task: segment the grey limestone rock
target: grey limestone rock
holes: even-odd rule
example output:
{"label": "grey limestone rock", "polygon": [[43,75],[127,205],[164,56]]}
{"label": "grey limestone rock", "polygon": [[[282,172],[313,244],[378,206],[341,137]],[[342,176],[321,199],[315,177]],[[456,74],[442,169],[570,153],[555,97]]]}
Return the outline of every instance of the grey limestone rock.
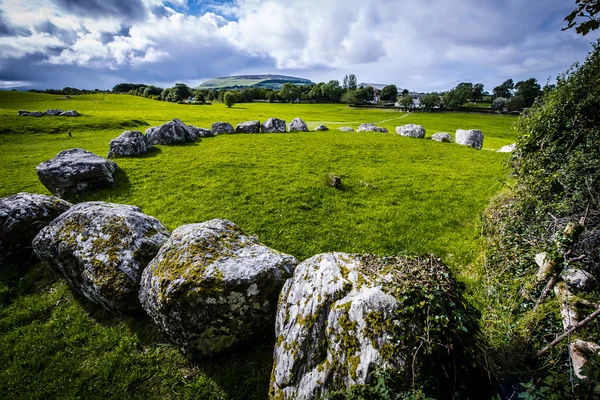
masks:
{"label": "grey limestone rock", "polygon": [[330,129],[326,126],[324,125],[320,125],[318,126],[313,130],[316,131],[327,131]]}
{"label": "grey limestone rock", "polygon": [[56,197],[29,193],[19,193],[14,195],[6,197],[0,199],[0,266],[6,261],[16,261],[22,259],[28,260],[32,253],[32,241],[39,231],[72,206],[71,204]]}
{"label": "grey limestone rock", "polygon": [[261,131],[264,133],[282,133],[286,132],[286,122],[283,120],[271,117],[261,125]]}
{"label": "grey limestone rock", "polygon": [[78,148],[61,151],[56,157],[41,163],[36,167],[36,171],[41,182],[50,192],[59,197],[64,198],[90,190],[110,185],[114,182],[114,175],[118,169],[117,164],[93,153]]}
{"label": "grey limestone rock", "polygon": [[187,127],[191,135],[191,136],[195,136],[197,138],[201,138],[212,137],[214,136],[209,129],[196,127],[190,124]]}
{"label": "grey limestone rock", "polygon": [[506,145],[500,148],[497,152],[504,153],[510,153],[514,151],[516,147],[516,143],[511,143],[513,144]]}
{"label": "grey limestone rock", "polygon": [[569,288],[575,291],[585,291],[592,290],[600,286],[600,283],[595,279],[593,275],[586,271],[581,269],[569,268],[566,273],[561,276],[567,284]]}
{"label": "grey limestone rock", "polygon": [[46,109],[45,115],[50,116],[57,116],[61,115],[64,111],[59,109],[48,109],[47,111]]}
{"label": "grey limestone rock", "polygon": [[18,110],[18,116],[30,116],[30,112],[27,110]]}
{"label": "grey limestone rock", "polygon": [[379,132],[388,133],[387,129],[382,127],[378,127],[374,124],[370,123],[363,123],[358,127],[356,131],[359,132]]}
{"label": "grey limestone rock", "polygon": [[216,122],[211,125],[211,132],[213,136],[219,135],[222,134],[231,134],[235,133],[235,131],[232,125],[228,122]]}
{"label": "grey limestone rock", "polygon": [[78,116],[80,115],[77,111],[73,110],[68,110],[66,111],[61,113],[60,116]]}
{"label": "grey limestone rock", "polygon": [[35,117],[40,117],[45,116],[43,115],[45,114],[40,111],[35,111],[30,113],[30,116]]}
{"label": "grey limestone rock", "polygon": [[388,321],[393,326],[396,313],[401,304],[363,273],[361,262],[357,257],[342,253],[328,253],[315,256],[298,265],[293,276],[283,287],[277,312],[276,327],[277,341],[274,354],[274,364],[271,382],[272,398],[306,400],[325,396],[328,390],[341,390],[356,384],[363,384],[368,381],[370,373],[378,366],[385,369],[398,367],[406,361],[401,359],[392,360],[392,355],[382,350],[394,345],[392,333],[375,325],[371,320]]}
{"label": "grey limestone rock", "polygon": [[426,131],[423,126],[414,124],[408,124],[396,127],[396,133],[402,136],[412,137],[417,138],[424,138]]}
{"label": "grey limestone rock", "polygon": [[148,143],[153,144],[172,145],[183,144],[187,142],[193,142],[196,138],[195,132],[189,130],[187,126],[179,119],[176,118],[171,121],[159,126],[152,127],[146,130],[146,134]]}
{"label": "grey limestone rock", "polygon": [[62,275],[73,289],[91,301],[112,312],[125,313],[139,309],[138,293],[141,274],[144,269],[157,253],[170,234],[167,229],[159,220],[142,213],[138,207],[100,202],[79,203],[60,216],[39,232],[33,241],[33,245],[36,255],[48,265]]}
{"label": "grey limestone rock", "polygon": [[289,131],[292,132],[307,132],[308,128],[306,124],[302,119],[298,118],[295,118],[290,122],[289,127]]}
{"label": "grey limestone rock", "polygon": [[286,255],[264,246],[255,238],[247,235],[234,223],[220,218],[201,223],[182,226],[174,230],[170,238],[144,272],[142,277],[140,299],[142,306],[164,333],[186,353],[202,357],[212,355],[227,349],[244,340],[264,333],[273,327],[278,296],[286,279],[290,277],[297,262],[292,256]]}
{"label": "grey limestone rock", "polygon": [[240,123],[237,125],[235,131],[238,133],[260,133],[261,125],[260,126],[260,121],[256,120],[252,120],[254,121],[248,121]]}
{"label": "grey limestone rock", "polygon": [[484,137],[483,133],[479,130],[471,129],[473,130],[460,130],[460,129],[456,131],[455,140],[456,144],[466,145],[474,148],[479,150],[482,148]]}
{"label": "grey limestone rock", "polygon": [[148,140],[147,136],[138,131],[124,131],[120,136],[112,140],[111,141],[109,147],[108,158],[117,157],[141,155],[152,149],[152,145]]}
{"label": "grey limestone rock", "polygon": [[341,127],[337,128],[338,131],[349,132],[354,132],[354,129],[351,127],[344,126],[346,127]]}
{"label": "grey limestone rock", "polygon": [[449,133],[443,132],[440,132],[433,134],[431,138],[432,140],[440,142],[450,142],[452,141],[452,137]]}

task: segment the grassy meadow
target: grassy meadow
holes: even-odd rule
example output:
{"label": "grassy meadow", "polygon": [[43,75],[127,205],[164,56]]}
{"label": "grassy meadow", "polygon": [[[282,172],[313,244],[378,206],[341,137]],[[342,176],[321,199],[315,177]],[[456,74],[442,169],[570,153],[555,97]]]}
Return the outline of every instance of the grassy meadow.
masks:
{"label": "grassy meadow", "polygon": [[[85,95],[59,101],[62,96],[0,91],[0,198],[22,191],[49,194],[36,177],[35,166],[62,150],[79,147],[106,157],[110,140],[126,129],[142,130],[178,117],[186,123],[208,128],[215,121],[239,122],[256,119],[301,117],[312,128],[325,123],[332,131],[282,134],[225,135],[182,146],[158,146],[144,157],[115,159],[120,168],[115,186],[69,200],[76,202],[95,200],[137,205],[170,228],[219,217],[231,220],[269,246],[302,259],[327,251],[366,252],[384,255],[412,252],[437,254],[459,273],[476,258],[481,246],[479,215],[508,179],[505,163],[507,156],[495,150],[515,141],[512,116],[447,113],[411,113],[351,108],[341,105],[249,103],[228,108],[223,105],[175,105],[127,95]],[[40,265],[0,272],[0,392],[11,398],[74,397],[256,399],[266,398],[273,344],[272,337],[216,359],[189,364],[174,347],[165,343],[144,317],[114,319],[91,305],[75,299],[62,281]],[[409,123],[424,125],[428,138],[437,131],[453,133],[457,129],[481,129],[486,137],[481,151],[458,145],[396,136],[394,127]],[[84,114],[80,117],[17,117],[17,110],[44,111],[49,108],[74,109]],[[366,121],[388,128],[390,134],[336,132],[337,126],[356,126]],[[324,183],[327,172],[342,176],[343,187],[335,190]]]}

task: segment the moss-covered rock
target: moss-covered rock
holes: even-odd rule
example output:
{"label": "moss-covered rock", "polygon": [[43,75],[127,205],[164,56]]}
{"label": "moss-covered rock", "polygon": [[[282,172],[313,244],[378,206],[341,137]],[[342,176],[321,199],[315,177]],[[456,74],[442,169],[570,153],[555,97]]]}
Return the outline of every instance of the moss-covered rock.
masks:
{"label": "moss-covered rock", "polygon": [[73,205],[57,197],[26,193],[19,193],[14,195],[0,199],[0,267],[7,262],[23,259],[29,260],[32,254],[32,241],[39,231],[60,215],[69,209]]}
{"label": "moss-covered rock", "polygon": [[464,356],[464,334],[473,327],[454,289],[454,282],[447,268],[434,257],[381,257],[352,255],[341,253],[327,253],[312,257],[299,265],[282,290],[277,313],[276,328],[277,339],[269,395],[274,399],[309,399],[320,398],[337,391],[353,390],[358,387],[372,385],[372,372],[383,373],[393,378],[397,389],[425,386],[434,393],[447,395],[451,398],[464,388],[455,379],[454,371],[472,368],[473,360]]}
{"label": "moss-covered rock", "polygon": [[187,225],[175,229],[171,237],[144,272],[141,283],[140,298],[143,307],[167,336],[187,353],[201,357],[218,353],[244,340],[264,333],[273,327],[278,296],[286,279],[290,277],[297,262],[292,256],[282,254],[259,243],[257,239],[247,235],[235,224],[227,220],[215,219],[204,223]]}
{"label": "moss-covered rock", "polygon": [[120,313],[133,311],[139,308],[138,293],[141,274],[143,270],[158,252],[161,245],[168,239],[169,233],[166,227],[158,220],[142,213],[138,207],[99,202],[89,202],[76,205],[40,231],[33,241],[33,245],[36,255],[49,266],[61,274],[75,290],[91,301],[112,312]]}

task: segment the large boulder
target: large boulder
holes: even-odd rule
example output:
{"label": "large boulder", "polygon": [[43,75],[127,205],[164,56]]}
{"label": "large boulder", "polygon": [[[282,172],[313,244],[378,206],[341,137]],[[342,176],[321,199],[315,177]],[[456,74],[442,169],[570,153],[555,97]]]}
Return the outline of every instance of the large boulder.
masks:
{"label": "large boulder", "polygon": [[260,121],[256,120],[252,120],[254,121],[248,121],[240,123],[237,125],[235,131],[238,133],[260,133]]}
{"label": "large boulder", "polygon": [[374,124],[370,123],[363,123],[358,127],[356,131],[359,132],[380,132],[387,133],[388,131],[387,129],[382,127],[378,127]]}
{"label": "large boulder", "polygon": [[91,301],[114,313],[125,313],[139,309],[138,293],[141,273],[158,252],[161,245],[168,239],[169,233],[166,227],[158,220],[144,214],[138,207],[100,202],[79,203],[54,220],[35,237],[33,244],[36,255],[49,266],[63,276],[73,289]]}
{"label": "large boulder", "polygon": [[197,138],[201,138],[212,137],[214,136],[209,129],[196,127],[191,124],[187,126],[188,130],[192,136],[194,136]]}
{"label": "large boulder", "polygon": [[152,149],[152,145],[148,140],[147,136],[138,131],[124,131],[120,136],[110,141],[108,156],[108,158],[117,157],[141,155]]}
{"label": "large boulder", "polygon": [[405,125],[396,127],[396,133],[402,136],[412,137],[417,138],[424,138],[426,131],[424,127],[420,125],[412,124],[407,124]]}
{"label": "large boulder", "polygon": [[170,145],[182,144],[196,140],[195,132],[191,132],[185,124],[179,119],[176,118],[171,121],[159,126],[152,127],[146,130],[147,142],[153,145],[155,144]]}
{"label": "large boulder", "polygon": [[77,148],[62,151],[58,153],[56,157],[41,163],[36,168],[37,174],[42,184],[53,194],[59,197],[64,198],[90,190],[110,185],[114,183],[114,175],[118,169],[117,164],[95,154],[81,149]]}
{"label": "large boulder", "polygon": [[[315,256],[297,266],[291,279],[287,281],[281,292],[276,321],[276,341],[270,391],[270,398],[304,400],[326,397],[329,391],[345,390],[355,385],[368,384],[372,377],[370,373],[378,369],[395,375],[416,378],[416,382],[443,376],[442,371],[452,370],[452,359],[448,365],[441,357],[433,357],[430,363],[424,354],[431,352],[447,353],[448,340],[453,343],[462,330],[457,325],[469,320],[455,301],[449,270],[434,258],[357,256],[341,253],[328,253]],[[427,371],[422,380],[419,373],[423,365]],[[430,341],[426,344],[421,341],[424,336]],[[455,346],[454,351],[462,350]],[[410,387],[410,380],[405,385]]]}
{"label": "large boulder", "polygon": [[456,144],[466,145],[480,150],[483,144],[484,136],[481,130],[460,130],[460,129],[456,131],[455,140]]}
{"label": "large boulder", "polygon": [[449,133],[443,132],[439,132],[432,135],[431,139],[438,142],[450,142],[452,141],[452,137]]}
{"label": "large boulder", "polygon": [[264,133],[282,133],[286,132],[286,122],[283,120],[271,117],[261,125],[261,131]]}
{"label": "large boulder", "polygon": [[330,129],[327,126],[323,125],[319,125],[313,130],[316,131],[327,131]]}
{"label": "large boulder", "polygon": [[143,307],[164,333],[186,353],[202,357],[218,353],[244,340],[265,333],[273,328],[278,296],[286,279],[290,277],[297,261],[291,256],[280,253],[263,245],[255,238],[247,235],[235,224],[227,220],[215,219],[202,223],[182,226],[174,230],[170,238],[144,272],[141,283],[140,298]]}
{"label": "large boulder", "polygon": [[0,268],[6,260],[30,259],[32,251],[32,241],[39,231],[60,215],[68,210],[73,205],[57,197],[26,193],[19,193],[14,195],[0,199]]}
{"label": "large boulder", "polygon": [[352,127],[344,126],[345,127],[341,127],[337,128],[338,131],[347,132],[354,132],[354,129]]}
{"label": "large boulder", "polygon": [[211,125],[211,134],[214,136],[222,134],[232,134],[236,132],[230,122],[216,122]]}
{"label": "large boulder", "polygon": [[298,118],[294,118],[289,125],[289,131],[292,132],[307,132],[308,128],[306,124],[302,119]]}
{"label": "large boulder", "polygon": [[64,112],[63,110],[57,109],[48,109],[47,111],[46,109],[45,115],[50,116],[58,116]]}

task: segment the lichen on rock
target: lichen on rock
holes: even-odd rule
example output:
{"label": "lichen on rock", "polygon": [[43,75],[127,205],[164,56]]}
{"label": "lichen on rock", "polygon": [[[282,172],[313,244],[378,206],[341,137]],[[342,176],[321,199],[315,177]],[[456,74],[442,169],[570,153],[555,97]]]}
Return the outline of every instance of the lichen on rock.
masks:
{"label": "lichen on rock", "polygon": [[156,254],[169,235],[167,228],[158,220],[142,213],[138,207],[100,202],[79,203],[60,216],[38,233],[33,242],[35,253],[39,258],[65,278],[72,288],[89,300],[112,312],[124,313],[139,309],[138,293],[141,274],[143,270]]}
{"label": "lichen on rock", "polygon": [[278,295],[286,279],[290,277],[297,262],[292,256],[286,255],[264,246],[255,238],[247,235],[234,223],[221,219],[214,219],[203,223],[186,225],[177,228],[144,272],[141,283],[140,300],[144,308],[164,333],[186,353],[202,357],[219,353],[246,339],[265,333],[273,326]]}

